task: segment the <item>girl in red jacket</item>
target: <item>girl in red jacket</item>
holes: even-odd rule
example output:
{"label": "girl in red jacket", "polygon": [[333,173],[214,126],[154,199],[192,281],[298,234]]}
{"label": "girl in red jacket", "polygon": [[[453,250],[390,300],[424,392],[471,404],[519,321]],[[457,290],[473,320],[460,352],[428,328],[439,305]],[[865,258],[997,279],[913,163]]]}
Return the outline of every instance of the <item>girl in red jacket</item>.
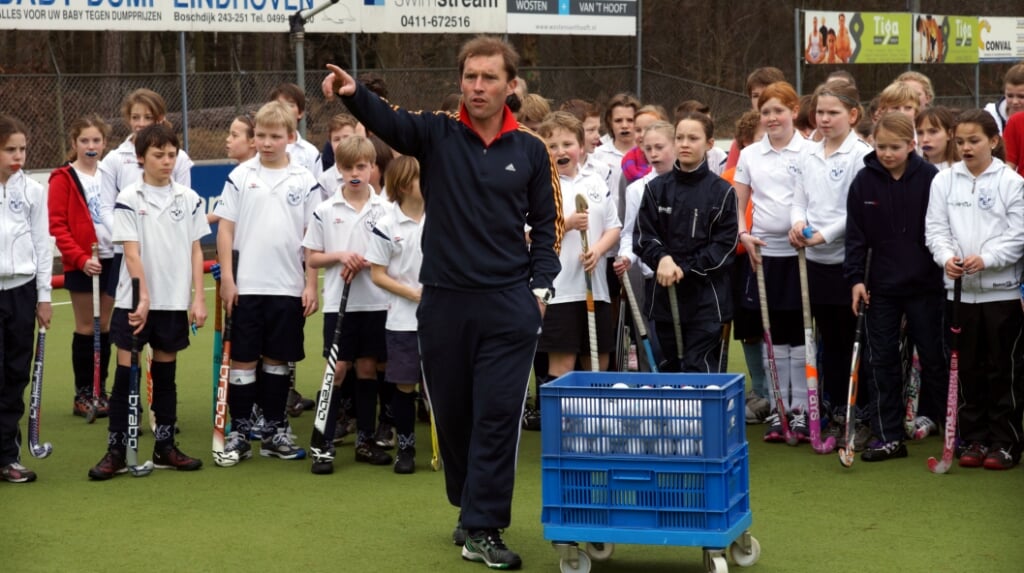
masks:
{"label": "girl in red jacket", "polygon": [[[117,269],[112,268],[113,252],[110,229],[100,219],[100,175],[97,168],[109,134],[109,126],[98,116],[93,114],[76,120],[70,126],[72,148],[68,163],[52,172],[49,181],[49,216],[50,234],[56,238],[56,244],[61,253],[66,288],[70,293],[75,319],[75,329],[72,341],[72,364],[75,384],[74,415],[85,416],[90,407],[93,384],[93,328],[92,277],[98,275],[100,283],[100,352],[101,390],[97,411],[98,416],[105,417],[109,410],[105,385],[110,354],[109,327],[114,300],[107,292],[106,285],[116,278]],[[92,257],[92,246],[95,242],[99,248],[99,258]]]}

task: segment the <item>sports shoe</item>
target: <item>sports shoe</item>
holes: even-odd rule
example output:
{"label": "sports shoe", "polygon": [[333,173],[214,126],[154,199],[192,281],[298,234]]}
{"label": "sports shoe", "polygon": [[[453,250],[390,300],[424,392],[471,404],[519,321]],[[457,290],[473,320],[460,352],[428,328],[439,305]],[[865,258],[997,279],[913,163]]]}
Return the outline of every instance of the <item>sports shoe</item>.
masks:
{"label": "sports shoe", "polygon": [[385,450],[389,450],[395,448],[395,429],[391,424],[385,423],[380,423],[372,439],[375,444],[380,448]]}
{"label": "sports shoe", "polygon": [[251,414],[250,419],[252,423],[248,435],[248,439],[253,441],[262,439],[262,435],[266,425],[266,421],[262,412],[258,407],[254,405],[253,413]]}
{"label": "sports shoe", "polygon": [[399,474],[411,474],[415,472],[415,449],[411,448],[399,449],[394,464],[394,473]]}
{"label": "sports shoe", "polygon": [[162,450],[154,449],[153,458],[153,464],[156,469],[171,469],[181,471],[193,471],[202,468],[202,461],[186,455],[174,444]]}
{"label": "sports shoe", "polygon": [[911,437],[915,440],[921,440],[938,430],[937,426],[928,416],[916,416],[913,421],[914,429],[913,433]]}
{"label": "sports shoe", "polygon": [[452,540],[454,545],[459,546],[463,546],[466,541],[467,531],[463,528],[460,516],[452,533]]}
{"label": "sports shoe", "polygon": [[753,395],[746,398],[745,418],[747,424],[758,424],[763,423],[770,413],[770,402],[765,398]]}
{"label": "sports shoe", "polygon": [[[96,414],[98,418],[104,418],[109,416],[110,405],[109,404],[109,398],[108,394],[104,392],[100,394],[98,402],[99,402],[97,409],[97,414]],[[176,433],[179,431],[176,425],[175,427]]]}
{"label": "sports shoe", "polygon": [[328,447],[327,451],[321,451],[319,448],[311,447],[310,454],[313,461],[311,468],[311,473],[318,475],[325,475],[332,474],[334,469],[333,463],[335,458],[335,449],[333,444]]}
{"label": "sports shoe", "polygon": [[983,467],[985,458],[988,454],[988,448],[979,442],[972,442],[961,454],[959,462],[960,467],[968,468]]}
{"label": "sports shoe", "polygon": [[462,549],[462,557],[466,560],[485,563],[490,569],[519,569],[522,564],[520,556],[507,548],[502,539],[499,530],[495,529],[473,531],[468,534]]}
{"label": "sports shoe", "polygon": [[278,429],[268,437],[263,437],[261,440],[260,455],[264,457],[277,457],[281,459],[290,460],[304,459],[306,456],[306,452],[303,448],[296,446],[294,436],[288,432],[288,428],[283,427]]}
{"label": "sports shoe", "polygon": [[1005,470],[1012,469],[1016,463],[1013,456],[1008,448],[993,448],[985,458],[983,468],[991,470]]}
{"label": "sports shoe", "polygon": [[540,411],[529,406],[527,406],[524,411],[522,419],[522,426],[524,430],[531,431],[541,431],[541,420]]}
{"label": "sports shoe", "polygon": [[6,481],[12,483],[26,483],[35,481],[37,478],[37,474],[17,462],[14,462],[0,469],[0,476]]}
{"label": "sports shoe", "polygon": [[293,388],[289,388],[286,404],[286,411],[289,416],[296,417],[300,416],[304,410],[303,398],[300,393]]}
{"label": "sports shoe", "polygon": [[876,441],[861,453],[861,459],[866,462],[872,462],[885,461],[891,459],[907,457],[907,450],[902,441],[898,441],[886,442]]}
{"label": "sports shoe", "polygon": [[774,443],[784,442],[785,438],[778,413],[773,411],[765,420],[765,421],[769,426],[765,433],[763,438],[765,442]]}
{"label": "sports shoe", "polygon": [[355,462],[368,463],[372,465],[388,465],[392,464],[392,456],[371,442],[360,445],[355,448]]}
{"label": "sports shoe", "polygon": [[108,450],[98,464],[89,470],[88,477],[94,480],[108,480],[119,474],[127,473],[127,467],[125,459],[125,452],[121,451],[110,451]]}
{"label": "sports shoe", "polygon": [[800,442],[806,443],[810,442],[810,435],[806,420],[807,416],[804,412],[800,411],[792,413],[790,420],[790,424],[791,430],[796,436]]}
{"label": "sports shoe", "polygon": [[236,465],[242,461],[252,457],[252,449],[246,435],[237,431],[232,431],[226,438],[224,452],[214,452],[213,456],[215,464],[220,467],[230,467]]}
{"label": "sports shoe", "polygon": [[73,406],[73,416],[86,417],[92,406],[90,394],[80,393],[75,395]]}
{"label": "sports shoe", "polygon": [[341,418],[337,421],[335,432],[333,439],[333,444],[339,444],[343,443],[345,437],[355,432],[356,428],[356,420],[353,418],[343,414]]}

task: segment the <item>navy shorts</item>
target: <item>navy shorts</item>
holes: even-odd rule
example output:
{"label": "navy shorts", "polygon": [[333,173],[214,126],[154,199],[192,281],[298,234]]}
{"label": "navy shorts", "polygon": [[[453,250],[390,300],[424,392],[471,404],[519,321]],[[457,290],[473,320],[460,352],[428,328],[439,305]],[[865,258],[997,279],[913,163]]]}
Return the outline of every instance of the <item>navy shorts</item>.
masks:
{"label": "navy shorts", "polygon": [[239,362],[253,362],[262,357],[283,362],[298,362],[304,358],[304,330],[305,320],[301,298],[276,295],[241,295],[232,311],[232,322],[231,343],[232,359]]}
{"label": "navy shorts", "polygon": [[[119,282],[120,272],[122,265],[123,257],[123,253],[115,253],[111,261],[111,272],[105,283],[101,277],[101,289],[104,289],[109,296],[116,299],[117,286]],[[91,284],[89,289],[91,292]]]}
{"label": "navy shorts", "polygon": [[[166,352],[177,352],[189,347],[189,341],[188,337],[189,329],[188,313],[184,311],[167,311],[155,310],[148,313],[146,324],[137,336],[137,343],[139,350],[147,343],[155,350]],[[132,328],[128,321],[128,309],[115,308],[112,315],[111,326],[111,335],[113,343],[120,349],[131,350],[132,344]]]}
{"label": "navy shorts", "polygon": [[[549,305],[545,312],[542,331],[538,345],[538,351],[573,354],[588,354],[590,350],[588,320],[585,300]],[[599,353],[610,353],[614,345],[614,329],[610,303],[595,301],[595,318]]]}
{"label": "navy shorts", "polygon": [[403,384],[415,384],[421,381],[421,368],[419,356],[418,336],[416,331],[396,331],[386,330],[386,342],[388,358],[385,375],[385,380],[390,383]]}
{"label": "navy shorts", "polygon": [[[65,289],[71,292],[77,292],[92,293],[92,277],[80,270],[75,271],[67,271],[64,273],[65,283]],[[99,278],[100,291],[104,294],[109,294],[109,288],[107,288],[112,280],[116,286],[117,279],[116,277],[120,267],[113,266],[114,258],[100,260],[102,268]]]}
{"label": "navy shorts", "polygon": [[[387,361],[387,353],[385,335],[386,311],[367,311],[363,312],[347,312],[344,316],[339,342],[338,361],[353,362],[358,358],[375,358],[380,364]],[[324,346],[323,355],[327,358],[337,322],[338,313],[324,313],[323,330]]]}

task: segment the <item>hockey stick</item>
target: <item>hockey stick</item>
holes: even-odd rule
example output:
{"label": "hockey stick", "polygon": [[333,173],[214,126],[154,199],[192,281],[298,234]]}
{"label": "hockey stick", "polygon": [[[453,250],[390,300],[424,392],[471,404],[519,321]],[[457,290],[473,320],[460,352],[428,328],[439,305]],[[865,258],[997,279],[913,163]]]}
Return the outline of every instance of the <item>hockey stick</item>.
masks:
{"label": "hockey stick", "polygon": [[[100,288],[99,284],[100,274],[92,275],[92,300],[93,322],[93,393],[92,400],[85,417],[85,421],[90,424],[94,422],[97,416],[101,394],[101,361]],[[92,257],[98,261],[98,244],[94,242],[92,246]]]}
{"label": "hockey stick", "polygon": [[636,299],[634,290],[628,276],[624,274],[622,283],[625,290],[628,302],[637,333],[639,337],[645,353],[651,372],[657,373],[658,371],[653,351],[646,326],[646,321],[642,315]]}
{"label": "hockey stick", "polygon": [[[855,458],[854,442],[855,434],[855,410],[858,390],[862,333],[865,313],[865,299],[861,299],[858,305],[857,318],[849,379],[848,399],[846,417],[845,438],[843,447],[839,448],[839,461],[845,467],[851,467]],[[872,249],[868,248],[866,257],[863,283],[867,289],[872,253]]]}
{"label": "hockey stick", "polygon": [[28,432],[30,452],[34,458],[44,458],[50,455],[53,449],[52,444],[48,442],[40,444],[41,400],[45,353],[46,327],[39,327],[36,346],[36,352],[32,380]]}
{"label": "hockey stick", "polygon": [[835,437],[829,436],[823,443],[821,434],[818,387],[817,352],[810,306],[806,254],[806,249],[802,248],[798,250],[798,258],[805,344],[805,374],[807,382],[807,395],[809,419],[809,430],[812,447],[818,454],[826,454],[832,452],[835,446]]}
{"label": "hockey stick", "polygon": [[147,344],[145,348],[146,352],[146,369],[147,391],[147,414],[150,428],[152,433],[156,435],[156,416],[152,406],[153,404],[153,386],[152,367],[153,357],[151,345]]}
{"label": "hockey stick", "polygon": [[921,377],[921,369],[919,356],[916,347],[912,350],[912,359],[906,391],[906,408],[904,424],[904,429],[908,437],[912,439],[921,439],[916,436],[915,421],[919,404]]}
{"label": "hockey stick", "polygon": [[678,305],[677,292],[674,284],[667,288],[673,323],[676,350],[677,352],[677,368],[682,372],[683,362],[683,346],[680,311]]}
{"label": "hockey stick", "polygon": [[[218,369],[217,383],[213,399],[213,419],[212,454],[216,465],[220,466],[224,463],[233,466],[234,460],[225,461],[224,455],[225,439],[228,423],[228,401],[231,355],[231,334],[232,320],[230,311],[223,319],[221,324],[221,312],[223,308],[220,295],[220,278],[218,277],[215,289],[217,293],[217,311],[216,324],[222,326],[223,331],[220,336],[221,344]],[[237,278],[238,255],[236,251],[232,251],[232,262],[233,280]]]}
{"label": "hockey stick", "polygon": [[435,418],[431,404],[430,415],[431,439],[432,454],[431,461],[431,466],[434,472],[440,470],[442,463],[439,454],[439,445]]}
{"label": "hockey stick", "polygon": [[722,328],[720,353],[719,362],[719,372],[722,373],[726,372],[728,368],[728,357],[729,341],[731,334],[731,328],[732,322],[730,321],[724,323]]}
{"label": "hockey stick", "polygon": [[941,461],[929,456],[928,467],[932,473],[943,474],[947,472],[953,463],[958,411],[958,365],[959,357],[958,340],[961,329],[959,322],[959,314],[962,290],[962,278],[957,278],[954,283],[954,297],[950,329],[951,333],[949,379],[944,446]]}
{"label": "hockey stick", "polygon": [[[590,356],[591,364],[589,369],[593,372],[597,372],[600,368],[597,344],[597,333],[595,307],[593,291],[593,275],[592,271],[585,271],[586,291],[586,301]],[[588,203],[586,197],[582,194],[577,194],[575,200],[575,206],[578,213],[583,212],[588,210]],[[588,231],[580,231],[582,243],[582,251],[584,255],[588,253],[589,249]]]}
{"label": "hockey stick", "polygon": [[331,449],[335,428],[328,428],[328,421],[332,404],[332,395],[334,390],[335,372],[343,321],[352,282],[346,282],[342,292],[337,318],[320,390],[316,406],[310,452],[314,462],[333,462],[334,454]]}
{"label": "hockey stick", "polygon": [[217,412],[217,400],[223,354],[223,333],[224,329],[223,316],[223,304],[221,298],[221,281],[218,273],[215,277],[215,304],[213,358],[212,383],[213,388],[211,404],[211,420],[216,426]]}
{"label": "hockey stick", "polygon": [[[770,321],[768,307],[766,286],[762,258],[762,263],[756,266],[756,275],[763,330],[763,334],[769,365],[770,378],[776,403],[776,413],[779,418],[785,441],[790,446],[797,446],[800,440],[791,429],[786,414],[785,405],[782,400],[780,385],[771,334],[770,329]],[[761,257],[760,245],[755,245],[756,256]]]}
{"label": "hockey stick", "polygon": [[[615,353],[616,363],[614,366],[614,371],[624,372],[628,372],[629,362],[630,334],[628,325],[626,322],[626,314],[623,308],[627,302],[620,294],[619,301],[619,306],[617,316]],[[613,369],[611,364],[608,369]]]}
{"label": "hockey stick", "polygon": [[[139,408],[140,394],[140,380],[139,347],[138,338],[134,331],[134,327],[128,326],[132,328],[131,345],[131,366],[128,393],[129,416],[128,423],[128,439],[126,455],[127,466],[133,477],[142,477],[147,476],[154,470],[154,463],[149,459],[143,465],[138,465]],[[139,303],[140,289],[140,282],[137,277],[131,279],[131,312],[136,312]]]}

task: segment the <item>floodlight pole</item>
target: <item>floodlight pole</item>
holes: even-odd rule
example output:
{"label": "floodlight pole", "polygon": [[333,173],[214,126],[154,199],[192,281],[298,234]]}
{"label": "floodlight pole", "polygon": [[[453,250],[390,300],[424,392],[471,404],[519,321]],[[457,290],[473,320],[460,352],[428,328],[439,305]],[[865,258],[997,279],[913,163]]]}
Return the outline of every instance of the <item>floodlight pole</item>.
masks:
{"label": "floodlight pole", "polygon": [[[304,43],[304,27],[307,21],[324,10],[337,3],[339,0],[329,0],[329,3],[324,3],[307,11],[298,10],[289,17],[290,29],[290,33],[295,44],[296,69],[297,73],[297,86],[305,93]],[[299,124],[299,132],[304,138],[306,134],[306,119],[304,115]]]}

